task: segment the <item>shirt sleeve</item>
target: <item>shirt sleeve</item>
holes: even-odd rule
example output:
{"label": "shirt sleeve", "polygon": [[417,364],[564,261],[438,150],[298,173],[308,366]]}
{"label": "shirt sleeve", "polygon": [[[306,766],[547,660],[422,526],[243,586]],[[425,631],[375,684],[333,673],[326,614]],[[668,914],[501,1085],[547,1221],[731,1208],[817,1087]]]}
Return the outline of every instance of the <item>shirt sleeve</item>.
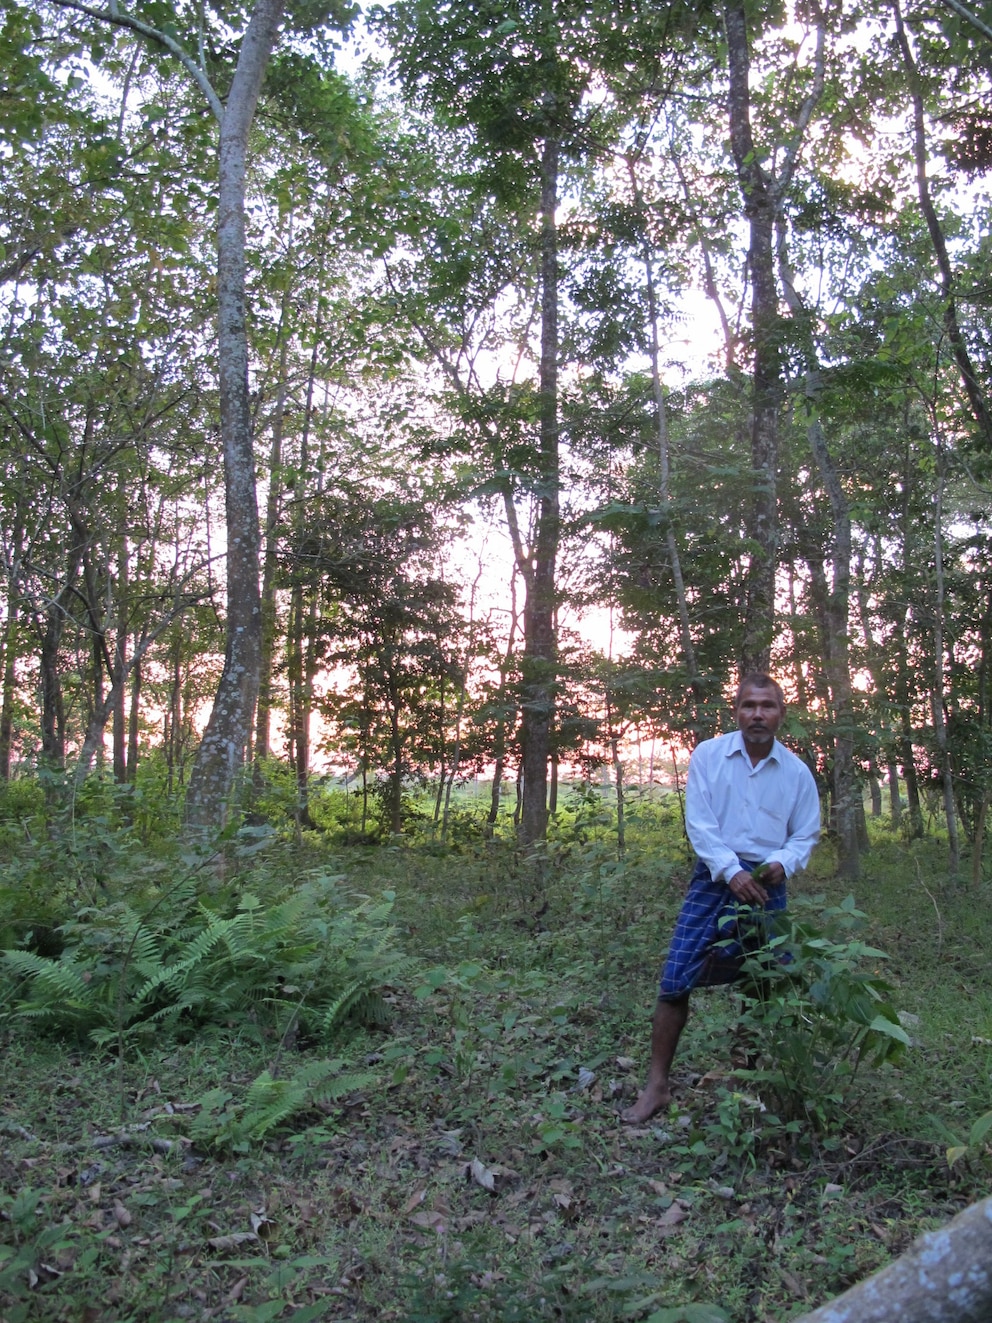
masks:
{"label": "shirt sleeve", "polygon": [[820,802],[815,780],[806,765],[799,762],[799,784],[795,802],[788,824],[788,836],[782,847],[771,852],[765,862],[781,861],[787,877],[805,868],[820,834]]}
{"label": "shirt sleeve", "polygon": [[727,882],[740,868],[740,858],[723,842],[712,800],[712,779],[709,761],[715,750],[717,758],[724,756],[714,744],[698,746],[691,756],[687,777],[685,811],[686,829],[691,845],[702,862],[707,866],[714,881]]}

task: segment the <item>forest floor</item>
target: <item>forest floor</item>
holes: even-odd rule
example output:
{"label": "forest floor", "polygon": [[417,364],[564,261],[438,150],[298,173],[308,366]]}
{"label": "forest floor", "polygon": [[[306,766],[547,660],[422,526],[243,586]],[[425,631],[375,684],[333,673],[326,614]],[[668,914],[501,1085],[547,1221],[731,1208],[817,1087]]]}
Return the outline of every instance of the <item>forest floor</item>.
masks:
{"label": "forest floor", "polygon": [[[234,1026],[131,1050],[123,1061],[5,1023],[0,1030],[0,1319],[86,1323],[297,1320],[650,1320],[654,1323],[780,1322],[817,1306],[896,1256],[916,1237],[989,1191],[992,1162],[980,1144],[949,1168],[946,1152],[992,1104],[992,970],[987,955],[992,896],[940,882],[941,849],[888,837],[876,843],[855,891],[913,1041],[900,1062],[822,1085],[835,1093],[819,1117],[774,1115],[754,1081],[732,1075],[731,1038],[740,998],[729,988],[698,994],[678,1060],[674,1107],[640,1128],[618,1121],[644,1073],[656,967],[689,870],[685,860],[632,850],[621,867],[606,837],[554,849],[534,867],[480,845],[459,852],[404,847],[339,849],[332,863],[359,893],[395,890],[397,927],[417,961],[414,977],[389,991],[393,1020],[336,1048],[374,1081],[316,1114],[296,1116],[258,1143],[200,1149],[185,1132],[209,1089],[241,1090],[273,1061],[274,1049]],[[836,904],[849,890],[831,880],[825,851],[802,886]],[[320,1054],[302,1043],[292,1057]]]}

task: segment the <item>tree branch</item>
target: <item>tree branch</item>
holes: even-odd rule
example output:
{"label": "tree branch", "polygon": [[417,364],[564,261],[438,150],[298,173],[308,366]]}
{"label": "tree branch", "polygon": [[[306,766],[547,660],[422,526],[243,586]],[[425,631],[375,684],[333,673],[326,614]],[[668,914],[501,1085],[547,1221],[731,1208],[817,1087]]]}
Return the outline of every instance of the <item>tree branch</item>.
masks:
{"label": "tree branch", "polygon": [[51,0],[57,7],[77,12],[105,23],[131,31],[159,44],[177,58],[203,93],[218,124],[223,122],[224,106],[205,73],[196,62],[174,38],[137,18],[121,12],[113,1],[106,10],[97,9],[78,0]]}
{"label": "tree branch", "polygon": [[857,1285],[832,1302],[798,1319],[794,1323],[980,1323],[990,1317],[992,1298],[992,1197],[972,1205],[939,1230],[925,1234],[903,1255],[886,1268]]}
{"label": "tree branch", "polygon": [[992,41],[992,29],[962,4],[957,0],[941,0],[944,4],[973,26],[988,39]]}
{"label": "tree branch", "polygon": [[825,81],[825,23],[822,13],[818,13],[816,44],[813,71],[813,84],[796,117],[794,134],[790,143],[786,145],[782,166],[772,186],[777,202],[783,198],[789,187],[797,158],[814,110],[822,95]]}

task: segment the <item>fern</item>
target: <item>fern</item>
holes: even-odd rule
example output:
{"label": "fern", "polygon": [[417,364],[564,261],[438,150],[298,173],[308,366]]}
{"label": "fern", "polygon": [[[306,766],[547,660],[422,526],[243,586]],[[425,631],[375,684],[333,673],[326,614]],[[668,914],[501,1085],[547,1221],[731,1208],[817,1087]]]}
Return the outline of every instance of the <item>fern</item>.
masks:
{"label": "fern", "polygon": [[101,1018],[101,1008],[90,970],[83,964],[78,964],[68,955],[58,959],[47,958],[26,950],[3,951],[3,966],[20,984],[25,985],[28,995],[15,1000],[14,1014],[22,1017],[61,1020],[75,1027],[86,1027],[92,1020]]}
{"label": "fern", "polygon": [[157,902],[146,918],[125,903],[84,911],[62,929],[71,947],[57,960],[24,950],[4,953],[0,979],[8,984],[9,1015],[35,1017],[52,1026],[87,1031],[98,1046],[143,1034],[170,1032],[211,1022],[236,1020],[258,1032],[281,1037],[292,1018],[305,1032],[325,1039],[354,1023],[384,1024],[389,1012],[381,989],[404,977],[413,962],[397,948],[395,931],[390,925],[392,896],[346,908],[333,882],[317,879],[268,905],[246,892],[234,913],[222,914],[195,899],[185,887],[178,906]]}
{"label": "fern", "polygon": [[183,988],[188,982],[191,972],[204,961],[208,953],[222,939],[222,929],[227,921],[218,920],[211,916],[207,926],[196,938],[183,958],[168,965],[161,965],[147,978],[145,983],[132,996],[137,1005],[146,1002],[157,992],[174,998],[180,995]]}
{"label": "fern", "polygon": [[213,1089],[200,1098],[201,1110],[191,1121],[190,1137],[196,1142],[218,1148],[242,1152],[294,1117],[320,1106],[328,1106],[346,1094],[369,1087],[375,1077],[367,1073],[342,1073],[340,1059],[311,1062],[287,1079],[276,1079],[266,1069],[253,1081],[241,1102],[235,1101],[227,1090]]}

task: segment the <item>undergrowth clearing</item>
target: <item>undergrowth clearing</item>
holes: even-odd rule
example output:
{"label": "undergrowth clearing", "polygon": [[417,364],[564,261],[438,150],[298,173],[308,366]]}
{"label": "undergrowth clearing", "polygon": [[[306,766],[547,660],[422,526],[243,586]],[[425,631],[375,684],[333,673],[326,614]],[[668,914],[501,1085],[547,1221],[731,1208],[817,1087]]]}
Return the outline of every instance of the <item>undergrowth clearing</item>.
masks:
{"label": "undergrowth clearing", "polygon": [[[940,881],[940,847],[879,835],[853,902],[868,915],[856,940],[889,956],[867,957],[867,973],[887,980],[910,1045],[895,1064],[871,1065],[786,1109],[742,1066],[734,1032],[742,1003],[733,989],[698,994],[676,1067],[677,1105],[639,1130],[620,1125],[617,1112],[633,1097],[645,1065],[654,978],[689,865],[669,813],[635,823],[621,864],[602,813],[569,822],[543,854],[523,861],[507,845],[469,838],[445,849],[427,839],[351,847],[261,837],[204,897],[211,913],[235,912],[244,893],[273,908],[315,874],[334,879],[336,924],[378,908],[377,964],[362,961],[360,919],[350,920],[351,975],[363,996],[338,1007],[326,973],[334,962],[287,943],[259,958],[258,1001],[244,994],[253,977],[241,964],[197,970],[238,991],[211,1015],[209,994],[159,1018],[150,1034],[105,1003],[96,1038],[24,1015],[25,987],[6,974],[0,1143],[0,1318],[32,1320],[427,1320],[785,1320],[822,1302],[898,1254],[916,1236],[988,1191],[991,1169],[986,1142],[968,1143],[974,1122],[992,1107],[992,981],[983,947],[991,899]],[[849,889],[834,882],[827,848],[796,891],[817,897],[815,911],[841,910]],[[138,856],[117,859],[96,888],[121,899],[145,865]],[[320,983],[324,1020],[311,1014],[301,972]]]}

